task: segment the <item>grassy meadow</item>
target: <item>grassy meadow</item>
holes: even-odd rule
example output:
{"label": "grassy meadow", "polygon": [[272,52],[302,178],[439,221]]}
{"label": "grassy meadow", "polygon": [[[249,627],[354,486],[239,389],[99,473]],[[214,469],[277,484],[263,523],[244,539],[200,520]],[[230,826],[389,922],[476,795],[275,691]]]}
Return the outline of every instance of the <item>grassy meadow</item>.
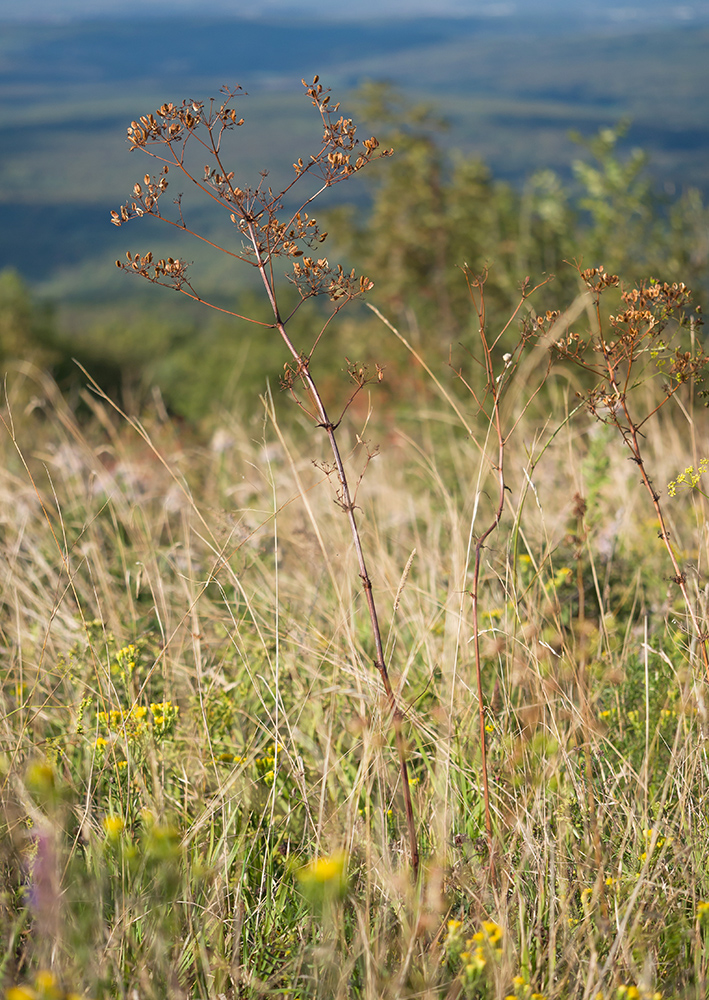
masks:
{"label": "grassy meadow", "polygon": [[[649,496],[616,431],[580,407],[574,391],[585,388],[568,363],[547,371],[545,347],[537,345],[514,371],[500,417],[514,432],[507,443],[504,516],[483,547],[479,616],[495,870],[485,836],[470,591],[473,547],[494,513],[495,451],[490,425],[468,395],[416,368],[418,406],[397,420],[364,404],[349,411],[344,453],[355,482],[364,470],[356,500],[394,683],[402,702],[421,862],[418,884],[412,880],[390,719],[377,676],[351,538],[331,478],[325,446],[281,396],[264,395],[248,421],[223,414],[209,442],[172,421],[156,401],[138,422],[87,390],[80,420],[49,378],[27,363],[9,377],[2,433],[2,897],[2,974],[6,997],[518,997],[704,997],[707,985],[709,897],[706,799],[707,676],[698,635],[676,584]],[[706,502],[701,475],[707,412],[687,386],[643,427],[645,461],[657,486],[696,618],[706,621]],[[639,405],[651,407],[657,388],[641,380]],[[479,376],[471,355],[460,368],[475,389]]]}
{"label": "grassy meadow", "polygon": [[[214,344],[185,328],[179,372],[165,397],[149,366],[111,392],[84,366],[64,379],[69,348],[14,274],[0,277],[0,345],[7,374],[1,432],[0,985],[6,1000],[420,998],[483,1000],[651,1000],[706,997],[709,972],[707,545],[707,394],[700,305],[706,292],[707,210],[696,190],[658,207],[638,154],[618,155],[619,130],[604,129],[586,146],[594,159],[576,168],[583,196],[574,206],[548,171],[517,196],[472,159],[446,167],[426,109],[413,109],[410,127],[389,91],[378,110],[400,155],[381,163],[367,221],[352,208],[330,213],[339,247],[358,264],[357,275],[318,256],[324,233],[309,214],[280,219],[281,197],[240,188],[222,165],[222,141],[239,130],[230,103],[165,105],[131,132],[136,150],[174,157],[173,168],[230,213],[232,257],[254,265],[272,313],[255,311],[250,358],[261,392],[242,382],[238,406],[227,406]],[[294,168],[296,182],[318,176],[324,192],[382,156],[375,139],[359,143],[316,80],[306,88],[325,132],[320,150]],[[184,262],[140,249],[117,261],[122,269],[195,296]],[[113,215],[137,243],[142,215],[158,221],[167,174],[159,167]],[[191,176],[183,145],[198,137],[215,167]],[[179,399],[200,378],[212,406],[187,414]],[[155,334],[161,360],[172,358],[168,329]],[[370,303],[342,314],[340,308],[366,291]]]}

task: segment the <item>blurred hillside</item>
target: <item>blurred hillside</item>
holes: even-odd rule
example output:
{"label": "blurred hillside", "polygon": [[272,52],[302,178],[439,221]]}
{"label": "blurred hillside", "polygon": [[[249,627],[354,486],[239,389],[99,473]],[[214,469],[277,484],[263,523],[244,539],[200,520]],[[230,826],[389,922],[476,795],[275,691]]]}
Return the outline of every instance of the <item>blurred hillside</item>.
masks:
{"label": "blurred hillside", "polygon": [[[318,126],[298,81],[318,72],[347,108],[348,94],[366,79],[390,79],[413,100],[428,99],[450,123],[442,144],[482,158],[496,177],[519,185],[537,169],[549,166],[568,178],[572,159],[578,155],[567,135],[572,128],[589,135],[626,117],[631,123],[623,148],[639,146],[648,152],[653,176],[670,195],[690,185],[709,190],[709,129],[704,100],[709,89],[708,28],[670,25],[635,34],[602,17],[582,25],[573,17],[561,21],[552,7],[548,16],[529,20],[494,18],[450,18],[354,23],[187,20],[96,21],[46,25],[3,25],[0,49],[0,267],[15,266],[40,292],[58,300],[93,300],[124,295],[124,284],[111,269],[112,261],[124,248],[124,238],[107,223],[109,210],[126,195],[143,166],[127,155],[125,128],[134,116],[148,112],[164,101],[214,96],[222,84],[240,84],[250,93],[242,112],[247,119],[236,153],[238,170],[253,181],[265,166],[275,187],[281,182],[293,159],[317,134]],[[352,185],[346,196],[367,203],[362,185]],[[225,276],[218,272],[211,287],[221,285]]]}
{"label": "blurred hillside", "polygon": [[[630,8],[564,8],[551,1],[507,17],[481,12],[478,16],[344,21],[229,20],[223,17],[4,23],[0,39],[0,268],[17,272],[4,281],[4,300],[38,330],[37,358],[52,358],[67,378],[75,353],[109,385],[158,383],[177,412],[198,417],[231,384],[230,406],[240,378],[276,377],[282,365],[247,328],[235,337],[233,321],[217,320],[174,294],[125,277],[113,264],[129,250],[193,259],[201,294],[226,307],[250,314],[259,308],[250,270],[208,253],[150,219],[116,230],[109,217],[151,165],[140,152],[129,156],[124,131],[131,120],[170,100],[217,97],[221,85],[239,83],[249,92],[238,105],[247,122],[232,138],[226,155],[241,184],[256,184],[264,167],[275,191],[292,179],[292,162],[318,144],[321,126],[298,81],[318,73],[366,134],[376,134],[396,147],[395,158],[327,194],[329,250],[376,277],[375,299],[398,321],[434,329],[443,344],[464,334],[468,314],[458,269],[464,260],[476,267],[489,267],[501,317],[527,273],[535,281],[553,272],[558,276],[548,300],[559,305],[575,290],[565,260],[579,259],[647,273],[695,284],[701,299],[707,272],[709,161],[707,18],[700,4],[666,13],[667,4],[651,3],[639,19]],[[186,190],[184,208],[191,226],[217,242],[231,236],[228,218]],[[1,347],[6,359],[16,353],[17,337]],[[344,331],[332,358],[347,351]],[[195,365],[203,375],[204,386],[194,384]],[[40,301],[56,305],[53,320]]]}

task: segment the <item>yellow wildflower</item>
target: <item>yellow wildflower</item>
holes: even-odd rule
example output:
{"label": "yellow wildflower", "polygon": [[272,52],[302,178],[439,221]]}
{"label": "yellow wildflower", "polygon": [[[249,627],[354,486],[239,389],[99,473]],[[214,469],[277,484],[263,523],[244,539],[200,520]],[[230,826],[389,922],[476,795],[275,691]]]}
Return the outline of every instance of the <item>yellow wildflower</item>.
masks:
{"label": "yellow wildflower", "polygon": [[57,986],[57,982],[56,978],[52,972],[48,970],[39,970],[35,976],[35,988],[38,994],[42,997],[51,998],[58,997],[60,994]]}
{"label": "yellow wildflower", "polygon": [[483,921],[483,928],[488,939],[493,945],[501,939],[503,932],[501,927],[495,921]]}
{"label": "yellow wildflower", "polygon": [[28,986],[22,985],[20,986],[13,986],[8,989],[5,994],[6,1000],[36,1000],[37,996],[36,992]]}
{"label": "yellow wildflower", "polygon": [[476,971],[480,971],[485,968],[486,963],[486,959],[482,948],[478,947],[473,954],[469,968],[471,967]]}
{"label": "yellow wildflower", "polygon": [[103,824],[108,839],[113,840],[117,840],[123,831],[125,823],[122,817],[115,815],[109,815],[104,817]]}
{"label": "yellow wildflower", "polygon": [[341,880],[345,871],[346,856],[344,852],[337,852],[332,855],[319,857],[305,865],[298,873],[299,880],[304,883],[327,883]]}

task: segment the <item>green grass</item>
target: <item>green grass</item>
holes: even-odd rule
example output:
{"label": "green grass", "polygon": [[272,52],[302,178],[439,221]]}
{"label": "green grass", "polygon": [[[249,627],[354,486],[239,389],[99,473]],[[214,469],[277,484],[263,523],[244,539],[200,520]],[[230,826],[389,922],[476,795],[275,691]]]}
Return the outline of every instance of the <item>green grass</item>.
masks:
{"label": "green grass", "polygon": [[[469,399],[457,400],[474,438],[424,377],[409,373],[416,406],[399,412],[351,410],[345,452],[353,482],[366,463],[361,439],[381,445],[359,488],[357,501],[393,678],[406,708],[414,802],[422,852],[421,885],[411,884],[396,754],[373,656],[351,540],[326,471],[325,443],[309,437],[284,398],[254,400],[250,419],[221,416],[211,441],[170,420],[158,406],[129,421],[94,393],[80,422],[48,377],[27,365],[10,376],[0,448],[2,631],[0,969],[8,1000],[75,993],[89,997],[490,998],[705,997],[707,974],[706,678],[638,472],[610,431],[576,408],[574,375],[556,368],[519,424],[508,448],[504,521],[484,549],[480,619],[496,864],[492,877],[485,838],[471,625],[471,539],[489,522],[495,479],[475,443],[488,430]],[[645,459],[658,489],[701,458],[708,415],[686,392],[679,408],[644,425]],[[682,490],[664,502],[698,616],[706,617],[706,504],[701,492]],[[538,353],[502,415],[511,422],[546,367]]]}

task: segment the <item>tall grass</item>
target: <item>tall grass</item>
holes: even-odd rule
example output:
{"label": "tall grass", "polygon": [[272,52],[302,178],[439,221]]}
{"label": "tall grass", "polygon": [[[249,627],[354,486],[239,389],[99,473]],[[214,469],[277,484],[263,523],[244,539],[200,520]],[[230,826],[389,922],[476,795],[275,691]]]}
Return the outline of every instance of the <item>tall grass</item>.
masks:
{"label": "tall grass", "polygon": [[[269,386],[247,419],[223,414],[210,441],[170,419],[157,395],[141,419],[119,409],[88,374],[80,407],[70,405],[47,375],[26,363],[9,379],[2,435],[2,647],[0,972],[7,1000],[190,998],[595,998],[705,997],[707,984],[706,657],[707,630],[704,357],[684,286],[649,284],[619,295],[619,279],[597,267],[579,273],[581,293],[563,316],[534,303],[526,283],[516,312],[500,330],[489,327],[484,278],[468,275],[476,333],[448,363],[413,345],[382,316],[382,353],[398,339],[412,358],[406,384],[416,401],[376,416],[366,365],[346,361],[344,405],[330,406],[333,382],[312,373],[313,354],[343,304],[372,285],[299,250],[325,238],[305,213],[280,224],[281,195],[238,188],[221,163],[221,137],[237,124],[230,92],[222,105],[167,105],[129,130],[137,149],[149,145],[229,210],[243,244],[232,256],[257,267],[274,319],[258,325],[286,348],[283,387],[296,403],[287,419]],[[379,144],[367,139],[360,155],[351,120],[335,119],[317,79],[306,89],[326,130],[318,156],[294,164],[296,180],[320,171],[321,192],[368,164]],[[181,258],[155,262],[149,252],[118,265],[198,299]],[[302,303],[323,292],[333,309],[304,348],[286,325]],[[154,214],[167,185],[167,169],[139,185],[113,221]],[[279,255],[289,259],[300,302],[284,320],[274,277]],[[201,128],[219,168],[191,175],[181,154]]]}
{"label": "tall grass", "polygon": [[[411,785],[423,848],[419,886],[408,879],[406,833],[386,701],[371,665],[373,654],[352,544],[326,472],[301,451],[299,427],[280,424],[280,402],[267,393],[249,424],[226,416],[209,444],[193,440],[156,409],[139,422],[125,418],[96,393],[86,397],[94,416],[80,423],[51,382],[29,368],[10,382],[2,446],[3,539],[2,974],[9,1000],[74,992],[97,997],[487,997],[704,996],[706,988],[707,851],[704,677],[693,666],[692,637],[638,473],[609,428],[577,413],[568,370],[553,376],[506,446],[506,510],[482,558],[479,616],[493,826],[500,856],[491,880],[484,817],[470,590],[475,538],[488,515],[490,464],[444,401],[390,429],[352,425],[344,451],[354,479],[367,459],[360,439],[381,435],[381,454],[368,463],[361,500],[364,539],[379,567],[376,586],[395,686],[411,726]],[[685,418],[660,414],[645,427],[645,456],[660,484],[699,464],[707,412],[684,401]],[[694,602],[705,609],[706,527],[701,481],[664,503]],[[478,432],[476,407],[459,398],[460,411]]]}

